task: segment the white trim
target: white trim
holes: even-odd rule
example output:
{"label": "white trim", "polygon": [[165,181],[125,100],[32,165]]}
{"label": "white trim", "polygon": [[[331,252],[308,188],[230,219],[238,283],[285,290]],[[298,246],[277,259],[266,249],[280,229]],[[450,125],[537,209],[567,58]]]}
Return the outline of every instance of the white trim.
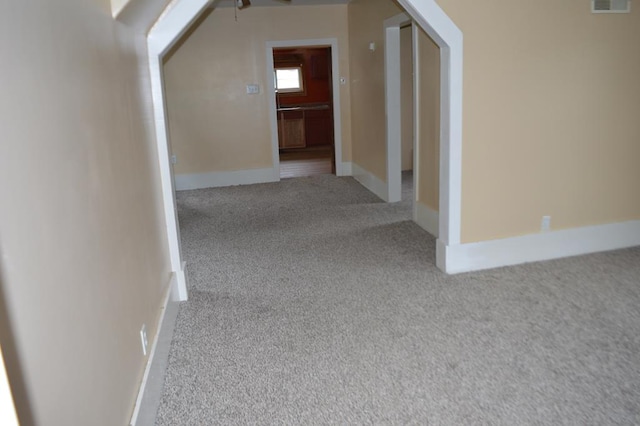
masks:
{"label": "white trim", "polygon": [[401,123],[401,70],[400,27],[411,22],[411,18],[405,13],[401,13],[384,21],[383,25],[385,36],[385,109],[387,119],[386,132],[386,148],[387,190],[389,202],[396,202],[401,200],[401,142],[402,138]]}
{"label": "white trim", "polygon": [[569,229],[481,242],[462,244],[446,247],[439,239],[437,251],[446,251],[446,263],[439,266],[444,268],[447,273],[456,273],[486,269],[537,261],[547,260],[598,252],[625,248],[640,245],[640,220]]}
{"label": "white trim", "polygon": [[170,346],[173,334],[175,322],[177,317],[180,299],[176,298],[179,286],[177,274],[173,273],[162,304],[162,311],[158,320],[156,331],[148,358],[130,422],[130,426],[153,424],[160,401]]}
{"label": "white trim", "polygon": [[[412,18],[434,41],[440,47],[441,57],[441,101],[440,146],[440,193],[439,206],[440,214],[439,235],[441,246],[452,246],[460,243],[461,209],[462,100],[463,88],[463,34],[434,0],[397,0]],[[437,251],[437,257],[447,255],[447,251]],[[438,265],[445,264],[447,260],[438,258]]]}
{"label": "white trim", "polygon": [[[160,177],[163,196],[163,203],[171,268],[175,273],[182,270],[182,260],[178,222],[176,212],[175,195],[172,176],[172,170],[169,158],[168,136],[164,119],[166,112],[164,106],[164,96],[162,78],[162,62],[159,56],[149,48],[149,61],[152,95],[154,106],[155,125]],[[180,286],[185,290],[180,292],[186,295],[187,281],[181,281]]]}
{"label": "white trim", "polygon": [[427,206],[419,202],[414,202],[416,214],[415,221],[419,226],[438,239],[439,225],[439,213]]}
{"label": "white trim", "polygon": [[352,176],[362,185],[371,192],[373,193],[384,201],[388,201],[388,193],[387,195],[388,188],[387,184],[380,179],[372,173],[363,168],[356,163],[352,163]]}
{"label": "white trim", "polygon": [[418,222],[418,196],[420,188],[420,175],[419,170],[420,146],[419,142],[420,122],[420,105],[418,92],[420,87],[419,64],[419,43],[418,39],[419,29],[417,25],[412,24],[412,53],[413,75],[413,201],[413,221]]}
{"label": "white trim", "polygon": [[352,162],[343,162],[342,165],[342,174],[338,175],[339,176],[352,176],[353,174]]}
{"label": "white trim", "polygon": [[17,426],[19,425],[16,412],[12,394],[10,387],[8,378],[1,347],[0,348],[0,424],[7,426]]}
{"label": "white trim", "polygon": [[[441,55],[440,150],[439,202],[441,217],[438,234],[443,247],[460,244],[461,212],[461,176],[463,61],[463,38],[462,33],[434,0],[425,0],[418,2],[414,0],[398,0],[414,20],[434,41],[439,46]],[[399,58],[391,49],[399,49],[399,44],[395,40],[395,25],[400,25],[407,15],[400,14],[385,21],[385,45],[388,56],[385,58],[387,95],[387,162],[389,192],[394,198],[397,184],[390,179],[394,176],[395,157],[393,140],[397,135],[400,119],[394,108],[393,90],[398,87],[399,75],[395,75],[392,62]],[[441,266],[447,263],[443,257],[448,254],[448,250],[438,250],[436,254],[436,263]],[[414,205],[414,218],[418,216],[418,210]],[[416,56],[413,66],[418,67],[418,59]],[[417,109],[414,122],[419,122]],[[414,152],[417,157],[420,153]],[[413,90],[418,90],[416,85]]]}
{"label": "white trim", "polygon": [[269,115],[271,126],[272,158],[274,169],[279,169],[279,154],[277,120],[277,110],[276,99],[273,95],[275,91],[273,75],[274,69],[273,52],[274,48],[327,46],[325,47],[331,47],[332,57],[332,98],[334,131],[334,148],[336,172],[337,176],[343,176],[342,165],[342,124],[341,120],[340,85],[339,53],[338,42],[337,38],[326,38],[322,39],[312,39],[269,41],[266,42],[267,84]]}
{"label": "white trim", "polygon": [[176,285],[172,287],[172,300],[180,301],[184,301],[188,300],[188,292],[187,288],[188,278],[187,274],[186,261],[181,262],[181,269],[177,271],[173,271],[172,273],[176,278]]}
{"label": "white trim", "polygon": [[196,174],[189,174],[175,175],[176,191],[230,186],[272,182],[276,182],[280,180],[280,171],[272,168],[265,168],[263,169],[255,169],[231,171],[215,172]]}
{"label": "white trim", "polygon": [[150,79],[154,116],[158,160],[170,262],[171,268],[177,279],[177,288],[176,292],[183,300],[187,300],[187,278],[181,253],[179,229],[177,220],[175,196],[169,148],[169,138],[167,129],[165,97],[163,79],[162,57],[188,28],[209,3],[209,0],[174,0],[166,8],[148,33],[147,40]]}

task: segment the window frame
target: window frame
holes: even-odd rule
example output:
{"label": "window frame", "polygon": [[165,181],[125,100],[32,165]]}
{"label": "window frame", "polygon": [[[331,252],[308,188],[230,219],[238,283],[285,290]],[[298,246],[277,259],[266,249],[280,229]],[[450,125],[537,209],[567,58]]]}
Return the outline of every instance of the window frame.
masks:
{"label": "window frame", "polygon": [[[304,69],[302,65],[283,65],[274,67],[274,83],[275,91],[277,95],[302,95],[306,94],[305,82],[304,75]],[[278,78],[277,74],[279,70],[297,70],[298,74],[299,88],[294,88],[278,89]]]}

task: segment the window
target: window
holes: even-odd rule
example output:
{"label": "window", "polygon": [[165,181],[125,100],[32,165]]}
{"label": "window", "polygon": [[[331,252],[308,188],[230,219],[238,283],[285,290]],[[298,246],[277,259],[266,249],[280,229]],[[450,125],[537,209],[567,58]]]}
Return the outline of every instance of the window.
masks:
{"label": "window", "polygon": [[274,77],[275,79],[275,87],[277,93],[299,93],[304,92],[304,88],[302,68],[298,66],[299,67],[286,67],[276,68]]}

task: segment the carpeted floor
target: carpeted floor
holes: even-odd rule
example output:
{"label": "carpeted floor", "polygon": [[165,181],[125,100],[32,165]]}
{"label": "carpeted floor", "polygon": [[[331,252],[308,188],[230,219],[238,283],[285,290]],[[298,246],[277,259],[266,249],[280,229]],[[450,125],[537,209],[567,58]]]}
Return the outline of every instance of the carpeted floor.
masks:
{"label": "carpeted floor", "polygon": [[446,277],[434,267],[434,239],[410,220],[410,201],[389,205],[380,201],[351,178],[317,177],[284,180],[280,183],[182,192],[177,194],[184,254],[189,265],[190,301],[181,305],[156,425],[273,424],[302,425],[312,424],[551,425],[585,425],[640,424],[640,248]]}

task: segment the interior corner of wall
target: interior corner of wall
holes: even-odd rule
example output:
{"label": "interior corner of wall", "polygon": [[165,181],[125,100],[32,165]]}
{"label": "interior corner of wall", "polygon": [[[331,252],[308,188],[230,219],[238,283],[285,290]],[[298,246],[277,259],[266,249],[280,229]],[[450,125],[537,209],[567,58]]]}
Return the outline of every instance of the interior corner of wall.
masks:
{"label": "interior corner of wall", "polygon": [[111,0],[110,2],[112,15],[114,19],[118,19],[118,18],[124,9],[125,7],[131,0]]}

